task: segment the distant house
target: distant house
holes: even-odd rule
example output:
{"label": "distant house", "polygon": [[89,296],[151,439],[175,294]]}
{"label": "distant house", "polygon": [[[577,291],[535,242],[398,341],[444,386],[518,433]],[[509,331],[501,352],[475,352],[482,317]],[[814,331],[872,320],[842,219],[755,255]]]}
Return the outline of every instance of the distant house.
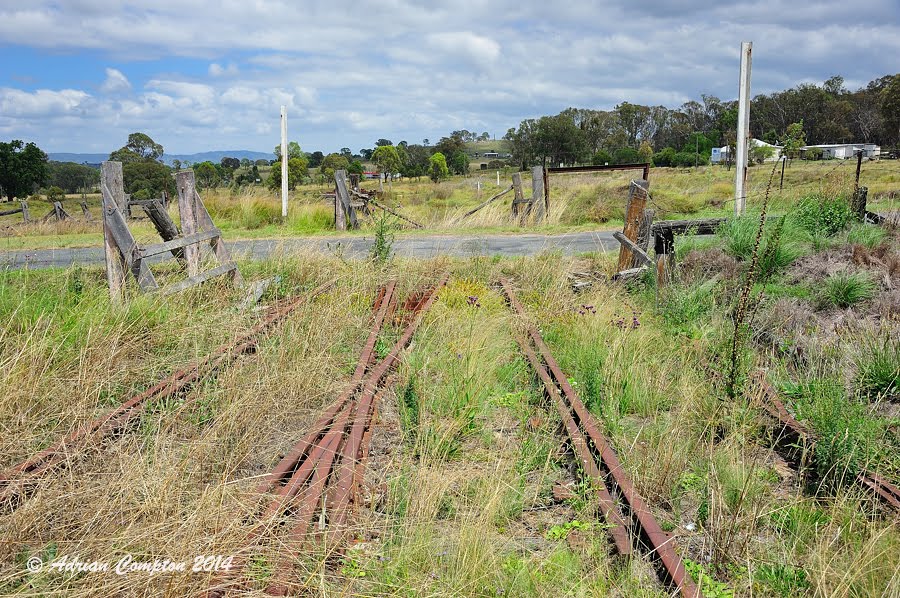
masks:
{"label": "distant house", "polygon": [[[759,139],[751,138],[750,140],[751,148],[760,147],[768,147],[773,148],[772,155],[765,159],[766,162],[770,162],[779,161],[782,147],[777,145],[770,144]],[[711,155],[711,163],[715,164],[727,162],[729,158],[729,146],[725,146],[718,148],[712,148]]]}
{"label": "distant house", "polygon": [[863,144],[822,144],[805,146],[800,149],[801,156],[804,156],[808,150],[815,148],[821,150],[823,159],[847,159],[855,157],[858,151],[863,151],[863,157],[871,159],[879,158],[881,149],[879,145],[862,143]]}
{"label": "distant house", "polygon": [[380,174],[377,172],[371,171],[367,171],[363,173],[363,177],[366,179],[375,179],[380,178]]}
{"label": "distant house", "polygon": [[482,157],[489,158],[497,158],[501,155],[497,152],[485,152]]}

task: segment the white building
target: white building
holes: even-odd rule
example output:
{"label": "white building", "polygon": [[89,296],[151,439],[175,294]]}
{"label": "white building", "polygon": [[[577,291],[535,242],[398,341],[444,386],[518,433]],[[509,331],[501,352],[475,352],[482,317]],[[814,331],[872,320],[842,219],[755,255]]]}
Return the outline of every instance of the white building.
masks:
{"label": "white building", "polygon": [[[750,140],[751,153],[750,158],[752,161],[752,148],[761,147],[768,147],[773,148],[772,154],[764,160],[767,162],[773,162],[779,160],[781,154],[782,146],[773,145],[758,139],[752,138]],[[729,158],[729,146],[724,146],[720,148],[712,148],[711,159],[711,163],[715,164],[727,162]]]}
{"label": "white building", "polygon": [[874,159],[880,157],[880,146],[873,144],[862,144],[827,144],[811,145],[801,148],[801,157],[809,150],[816,147],[822,151],[822,159],[847,159],[855,157],[858,151],[863,151],[864,158]]}

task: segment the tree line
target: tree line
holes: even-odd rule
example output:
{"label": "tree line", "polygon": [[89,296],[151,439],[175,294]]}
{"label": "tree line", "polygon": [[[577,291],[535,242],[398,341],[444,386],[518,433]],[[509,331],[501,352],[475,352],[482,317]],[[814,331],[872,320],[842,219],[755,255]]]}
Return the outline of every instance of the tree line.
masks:
{"label": "tree line", "polygon": [[[683,166],[708,163],[712,147],[731,146],[735,143],[738,101],[724,101],[714,96],[703,94],[699,101],[691,100],[674,109],[663,106],[648,106],[623,102],[610,111],[575,108],[568,108],[557,115],[523,120],[518,127],[509,129],[504,137],[510,143],[514,161],[524,167],[537,164],[624,163],[653,161],[657,166]],[[752,97],[750,112],[750,130],[753,137],[774,144],[783,142],[791,126],[802,122],[806,141],[809,145],[831,143],[874,143],[887,147],[896,147],[900,142],[900,74],[881,77],[854,91],[846,90],[843,77],[833,76],[821,85],[801,84],[789,89]]]}

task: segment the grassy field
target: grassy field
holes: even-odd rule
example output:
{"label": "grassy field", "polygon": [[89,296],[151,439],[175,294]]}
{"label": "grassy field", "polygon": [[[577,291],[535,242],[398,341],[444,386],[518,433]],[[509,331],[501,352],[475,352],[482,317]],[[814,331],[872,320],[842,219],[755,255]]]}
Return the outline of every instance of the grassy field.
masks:
{"label": "grassy field", "polygon": [[[496,174],[475,172],[467,178],[457,177],[436,185],[427,180],[398,182],[385,186],[385,203],[423,225],[422,229],[403,228],[401,234],[516,233],[524,230],[510,218],[510,194],[463,221],[462,214],[510,185],[509,175],[501,176],[501,185],[496,185]],[[333,209],[321,196],[331,188],[306,184],[291,194],[287,222],[281,220],[280,202],[275,193],[259,188],[233,192],[227,189],[204,190],[204,200],[218,226],[226,233],[226,238],[273,238],[306,235],[335,235]],[[621,227],[629,180],[639,173],[619,172],[587,175],[554,175],[551,179],[551,205],[549,221],[525,230],[551,233]],[[656,168],[650,173],[652,204],[659,218],[728,216],[733,212],[733,171],[716,165],[693,169]],[[3,229],[0,250],[101,245],[100,224],[83,221],[76,196],[64,204],[77,221],[71,222],[22,225],[20,214],[0,218]],[[781,213],[791,211],[803,196],[820,193],[851,193],[856,162],[849,161],[796,162],[786,169],[783,191],[774,192],[773,209]],[[900,194],[900,161],[865,162],[861,182],[869,188],[869,208],[878,211],[896,211]],[[747,199],[750,209],[761,203],[771,169],[767,166],[752,167]],[[132,226],[139,240],[157,238],[148,222],[138,221]],[[51,206],[32,201],[31,211],[34,219],[44,215]],[[342,234],[371,235],[374,224],[365,218],[360,230]],[[96,221],[99,216],[99,196],[85,198]],[[522,173],[526,197],[530,195],[529,173]],[[362,186],[371,189],[378,185],[370,181]]]}
{"label": "grassy field", "polygon": [[[708,596],[900,596],[900,536],[895,515],[887,514],[849,481],[862,468],[900,479],[900,294],[900,244],[897,230],[843,222],[828,199],[798,206],[764,232],[761,271],[749,294],[753,315],[743,332],[734,393],[727,383],[735,307],[752,258],[757,218],[732,221],[715,238],[678,238],[676,284],[658,290],[651,275],[626,287],[605,282],[614,269],[613,256],[393,260],[385,265],[307,254],[241,265],[247,279],[281,274],[281,282],[263,301],[310,289],[336,274],[337,286],[295,314],[251,354],[177,400],[153,405],[131,430],[73,458],[62,476],[43,480],[33,497],[14,512],[0,514],[0,595],[197,595],[210,581],[205,574],[132,575],[28,573],[23,566],[30,557],[114,561],[122,557],[189,559],[198,554],[234,554],[248,533],[251,489],[346,384],[367,332],[371,300],[378,284],[395,277],[404,295],[448,269],[452,275],[403,358],[399,374],[380,411],[366,476],[366,501],[357,515],[353,548],[337,563],[314,545],[295,564],[292,589],[305,596],[668,596],[644,560],[613,557],[594,493],[580,479],[561,436],[559,416],[545,401],[514,340],[524,324],[505,304],[495,285],[501,275],[509,277],[577,392],[599,420],[633,480]],[[15,463],[258,320],[257,313],[234,308],[242,293],[216,283],[170,299],[142,295],[123,308],[110,307],[101,269],[0,272],[0,430],[0,468]],[[799,475],[772,447],[767,417],[747,376],[765,370],[792,412],[819,435],[810,478]],[[281,547],[273,541],[256,549],[245,581],[255,596],[270,578]],[[666,201],[666,191],[698,197],[686,174],[672,171],[655,200]],[[598,183],[570,183],[572,200],[602,184],[621,195],[625,177]],[[586,272],[593,285],[574,294],[570,274]],[[892,171],[881,175],[885,191],[897,180]]]}

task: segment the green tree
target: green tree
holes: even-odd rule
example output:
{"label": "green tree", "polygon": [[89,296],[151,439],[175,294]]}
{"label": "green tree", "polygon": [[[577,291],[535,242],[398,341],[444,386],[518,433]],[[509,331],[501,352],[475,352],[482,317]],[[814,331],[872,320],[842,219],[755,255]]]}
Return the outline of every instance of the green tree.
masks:
{"label": "green tree", "polygon": [[136,132],[130,134],[127,142],[123,149],[126,149],[138,155],[145,160],[151,160],[155,161],[160,159],[164,152],[163,146],[157,143],[145,133]]}
{"label": "green tree", "polygon": [[448,166],[450,170],[453,174],[462,175],[468,174],[469,168],[469,159],[466,153],[462,151],[456,151],[451,157],[450,163]]}
{"label": "green tree", "polygon": [[62,202],[65,198],[65,193],[63,189],[57,186],[52,186],[47,189],[46,194],[47,200],[50,202]]}
{"label": "green tree", "polygon": [[776,152],[776,148],[766,145],[753,146],[750,152],[750,159],[757,164],[763,164],[765,160],[773,156]]}
{"label": "green tree", "polygon": [[142,190],[146,190],[152,197],[160,197],[164,189],[172,197],[175,193],[175,184],[169,168],[160,162],[149,160],[143,161],[123,163],[123,179],[125,192],[133,195]]}
{"label": "green tree", "polygon": [[880,93],[880,107],[886,135],[886,141],[896,143],[900,143],[900,73],[893,76]]}
{"label": "green tree", "polygon": [[801,121],[790,124],[787,128],[782,144],[782,153],[791,160],[799,155],[800,149],[806,145],[803,119]]}
{"label": "green tree", "polygon": [[0,196],[6,196],[9,201],[16,197],[23,198],[32,193],[35,188],[43,184],[47,177],[48,171],[48,156],[33,143],[24,144],[21,140],[13,140],[9,142],[0,142]]}
{"label": "green tree", "polygon": [[364,175],[365,169],[361,161],[357,160],[353,160],[349,165],[347,169],[349,174],[353,174]]}
{"label": "green tree", "polygon": [[[293,190],[308,174],[308,161],[305,157],[299,157],[289,158],[288,163],[288,189]],[[280,164],[276,164],[271,169],[267,184],[270,189],[276,189],[281,187],[281,169]]]}
{"label": "green tree", "polygon": [[61,188],[67,193],[76,193],[90,186],[98,183],[100,178],[100,172],[95,168],[86,165],[69,162],[49,162],[48,167],[50,184]]}
{"label": "green tree", "polygon": [[198,184],[202,187],[208,189],[215,187],[218,183],[220,179],[219,174],[213,163],[209,161],[205,161],[194,166],[193,168]]}
{"label": "green tree", "polygon": [[449,177],[449,171],[445,156],[440,152],[436,152],[429,157],[429,176],[432,181],[436,183]]}
{"label": "green tree", "polygon": [[381,173],[389,175],[400,172],[402,162],[396,147],[389,145],[378,145],[373,153],[372,158]]}
{"label": "green tree", "polygon": [[333,184],[334,174],[337,170],[349,170],[350,163],[346,157],[338,153],[331,153],[324,157],[320,165],[320,171],[326,181]]}
{"label": "green tree", "polygon": [[[297,141],[288,141],[288,160],[295,158],[305,158],[305,155]],[[276,162],[280,163],[281,159],[281,145],[276,145],[274,152]]]}

